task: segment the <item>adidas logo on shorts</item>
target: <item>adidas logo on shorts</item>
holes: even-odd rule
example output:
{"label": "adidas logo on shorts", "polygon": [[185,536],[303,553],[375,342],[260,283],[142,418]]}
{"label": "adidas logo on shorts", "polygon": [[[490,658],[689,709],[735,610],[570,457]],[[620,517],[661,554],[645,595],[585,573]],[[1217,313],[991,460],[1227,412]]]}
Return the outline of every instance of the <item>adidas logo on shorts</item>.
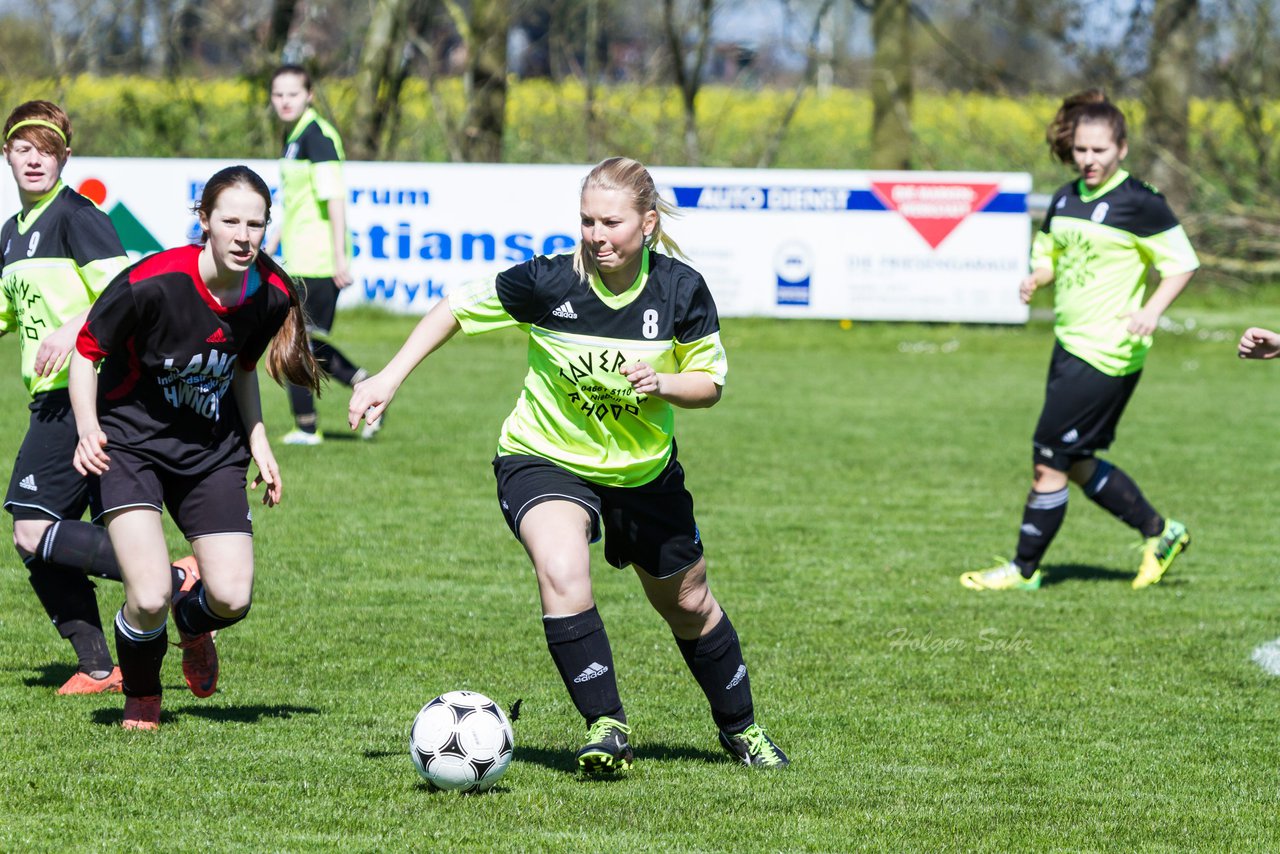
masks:
{"label": "adidas logo on shorts", "polygon": [[552,315],[558,317],[568,319],[577,319],[578,315],[574,311],[570,301],[566,300],[564,303],[552,311]]}
{"label": "adidas logo on shorts", "polygon": [[34,492],[38,491],[33,474],[29,474],[20,481],[19,484],[20,488]]}
{"label": "adidas logo on shorts", "polygon": [[580,674],[572,680],[576,683],[581,683],[586,682],[605,674],[609,669],[597,662],[593,662]]}

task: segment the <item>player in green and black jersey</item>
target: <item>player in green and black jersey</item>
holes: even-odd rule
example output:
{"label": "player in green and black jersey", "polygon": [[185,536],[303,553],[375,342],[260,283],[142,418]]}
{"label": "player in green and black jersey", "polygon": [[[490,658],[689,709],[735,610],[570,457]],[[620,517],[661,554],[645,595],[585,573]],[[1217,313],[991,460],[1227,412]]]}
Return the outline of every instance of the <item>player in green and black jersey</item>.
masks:
{"label": "player in green and black jersey", "polygon": [[572,700],[588,726],[587,744],[576,755],[586,773],[621,771],[631,766],[630,730],[617,687],[611,648],[591,590],[588,545],[604,536],[606,561],[619,568],[632,564],[652,605],[668,622],[678,647],[709,702],[723,748],[751,767],[781,767],[789,761],[755,721],[750,684],[737,633],[708,587],[702,542],[676,450],[673,407],[708,407],[719,401],[727,369],[715,304],[701,275],[687,264],[651,250],[660,242],[679,253],[662,231],[662,213],[669,212],[645,167],[631,159],[611,158],[596,166],[584,181],[581,198],[582,240],[575,255],[539,257],[450,295],[428,313],[387,367],[355,388],[349,411],[351,427],[380,418],[409,372],[460,329],[469,334],[516,326],[528,335],[528,372],[516,406],[502,427],[494,464],[500,505],[509,526],[526,549],[537,573],[547,645]]}
{"label": "player in green and black jersey", "polygon": [[[338,293],[354,281],[350,269],[350,237],[346,222],[346,204],[342,165],[345,158],[340,135],[312,106],[312,81],[306,69],[291,64],[275,70],[271,80],[271,103],[286,128],[280,171],[283,206],[282,226],[266,246],[270,255],[282,240],[286,267],[302,293],[314,355],[323,370],[349,387],[368,375],[328,341],[335,318]],[[315,445],[321,442],[312,390],[289,384],[288,393],[296,427],[282,439],[288,445]],[[372,438],[381,426],[379,421],[362,429],[362,438]]]}
{"label": "player in green and black jersey", "polygon": [[15,108],[4,125],[4,153],[18,187],[22,210],[0,228],[0,247],[3,251],[0,285],[0,330],[18,334],[23,380],[32,398],[29,428],[16,459],[4,505],[14,519],[14,543],[30,573],[30,582],[54,626],[72,645],[78,657],[78,670],[58,691],[65,695],[120,690],[121,678],[105,642],[93,585],[85,573],[120,580],[119,569],[104,530],[80,520],[87,506],[87,481],[70,466],[77,437],[67,394],[67,362],[87,310],[113,276],[129,263],[110,219],[89,200],[63,184],[60,177],[71,150],[72,127],[64,110],[48,101],[30,101]]}
{"label": "player in green and black jersey", "polygon": [[[1066,516],[1069,480],[1078,484],[1090,499],[1140,533],[1144,540],[1142,561],[1132,586],[1138,590],[1158,581],[1191,540],[1184,524],[1160,515],[1125,471],[1095,456],[1110,447],[1121,415],[1138,381],[1159,320],[1200,265],[1183,229],[1159,192],[1120,169],[1128,148],[1125,117],[1100,91],[1092,90],[1067,98],[1046,134],[1054,155],[1079,171],[1081,177],[1056,191],[1032,248],[1031,273],[1021,283],[1021,296],[1026,303],[1038,287],[1055,283],[1055,341],[1043,408],[1033,439],[1034,482],[1026,502],[1015,557],[989,569],[962,574],[961,583],[972,589],[1039,589],[1042,577],[1038,565]],[[1152,267],[1159,273],[1160,283],[1145,301],[1147,275]]]}

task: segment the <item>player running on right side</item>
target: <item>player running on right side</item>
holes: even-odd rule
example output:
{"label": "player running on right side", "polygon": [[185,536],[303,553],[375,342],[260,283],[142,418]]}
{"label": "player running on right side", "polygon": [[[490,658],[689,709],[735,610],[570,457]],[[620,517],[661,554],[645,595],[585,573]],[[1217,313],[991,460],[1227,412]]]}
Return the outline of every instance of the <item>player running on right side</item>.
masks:
{"label": "player running on right side", "polygon": [[[987,569],[963,573],[960,583],[974,590],[1037,590],[1042,582],[1039,564],[1066,516],[1069,479],[1081,487],[1086,496],[1144,537],[1141,565],[1131,585],[1137,590],[1158,582],[1191,540],[1185,525],[1158,513],[1127,473],[1094,455],[1109,448],[1122,413],[1137,384],[1160,317],[1186,285],[1200,264],[1187,236],[1163,196],[1119,167],[1128,150],[1125,116],[1100,90],[1089,90],[1066,98],[1046,133],[1052,154],[1081,175],[1055,192],[1032,248],[1031,273],[1020,283],[1020,296],[1027,303],[1036,289],[1055,282],[1055,338],[1043,408],[1033,437],[1034,483],[1028,494],[1014,558]],[[1161,282],[1143,304],[1147,274],[1154,266]]]}

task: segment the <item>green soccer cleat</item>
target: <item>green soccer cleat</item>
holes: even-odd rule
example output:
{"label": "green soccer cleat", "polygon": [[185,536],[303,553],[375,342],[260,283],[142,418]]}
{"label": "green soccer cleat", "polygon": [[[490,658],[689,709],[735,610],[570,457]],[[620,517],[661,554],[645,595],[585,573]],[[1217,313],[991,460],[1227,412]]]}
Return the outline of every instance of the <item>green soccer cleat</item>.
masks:
{"label": "green soccer cleat", "polygon": [[774,743],[758,724],[754,723],[742,732],[730,735],[720,730],[719,735],[720,744],[725,751],[748,766],[764,768],[782,768],[790,765],[790,760]]}
{"label": "green soccer cleat", "polygon": [[281,438],[281,442],[286,445],[301,446],[317,446],[323,444],[323,435],[319,432],[307,432],[300,429],[296,429],[287,433]]}
{"label": "green soccer cleat", "polygon": [[1037,568],[1029,578],[1023,576],[1020,568],[1011,561],[1002,561],[991,568],[963,573],[960,578],[960,583],[967,588],[975,590],[1011,590],[1032,591],[1040,589],[1042,580],[1041,571]]}
{"label": "green soccer cleat", "polygon": [[1163,531],[1160,535],[1146,539],[1142,547],[1143,556],[1139,570],[1132,583],[1132,588],[1136,590],[1145,588],[1160,581],[1179,554],[1189,548],[1191,538],[1184,524],[1172,519],[1166,519]]}
{"label": "green soccer cleat", "polygon": [[597,719],[589,728],[586,745],[576,753],[579,768],[585,775],[604,775],[629,770],[632,766],[634,757],[628,738],[632,729],[622,722],[608,716]]}

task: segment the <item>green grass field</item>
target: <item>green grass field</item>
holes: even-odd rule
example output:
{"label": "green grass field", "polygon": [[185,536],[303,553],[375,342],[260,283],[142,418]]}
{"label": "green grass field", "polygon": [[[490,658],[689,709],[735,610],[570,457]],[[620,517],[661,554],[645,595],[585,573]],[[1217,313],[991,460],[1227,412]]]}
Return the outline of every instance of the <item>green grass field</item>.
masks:
{"label": "green grass field", "polygon": [[[582,782],[572,771],[582,729],[544,647],[532,570],[498,514],[489,464],[497,432],[523,377],[523,338],[509,332],[451,343],[407,382],[379,439],[365,444],[334,433],[321,449],[276,447],[287,484],[283,506],[256,512],[258,581],[252,617],[218,637],[224,672],[217,695],[201,702],[184,690],[175,649],[165,663],[165,722],[157,734],[120,731],[120,697],[55,697],[70,670],[70,649],[47,624],[12,552],[0,576],[0,850],[387,850],[704,851],[1277,849],[1277,682],[1249,660],[1253,648],[1280,635],[1275,576],[1279,365],[1238,362],[1233,342],[1248,322],[1280,323],[1280,311],[1174,309],[1183,331],[1162,333],[1110,458],[1136,477],[1156,507],[1189,523],[1195,542],[1161,585],[1135,594],[1136,537],[1073,490],[1068,519],[1046,562],[1049,583],[1037,594],[970,593],[956,577],[1012,550],[1029,476],[1029,444],[1052,340],[1046,322],[1011,328],[725,320],[731,371],[724,401],[712,411],[679,413],[678,433],[716,590],[743,637],[760,719],[795,761],[786,772],[751,773],[720,754],[705,702],[635,578],[597,562],[595,580],[637,746],[637,768],[622,782]],[[505,706],[522,697],[514,764],[493,793],[470,797],[428,793],[407,756],[407,729],[421,704],[458,687],[485,692]],[[338,338],[359,361],[381,366],[408,332],[413,320],[361,312],[343,315]],[[0,340],[0,458],[11,459],[26,423],[14,341]],[[288,428],[283,392],[264,385],[273,436]],[[322,402],[323,425],[338,432],[346,389],[334,388]],[[120,605],[120,587],[100,583],[104,621]]]}

